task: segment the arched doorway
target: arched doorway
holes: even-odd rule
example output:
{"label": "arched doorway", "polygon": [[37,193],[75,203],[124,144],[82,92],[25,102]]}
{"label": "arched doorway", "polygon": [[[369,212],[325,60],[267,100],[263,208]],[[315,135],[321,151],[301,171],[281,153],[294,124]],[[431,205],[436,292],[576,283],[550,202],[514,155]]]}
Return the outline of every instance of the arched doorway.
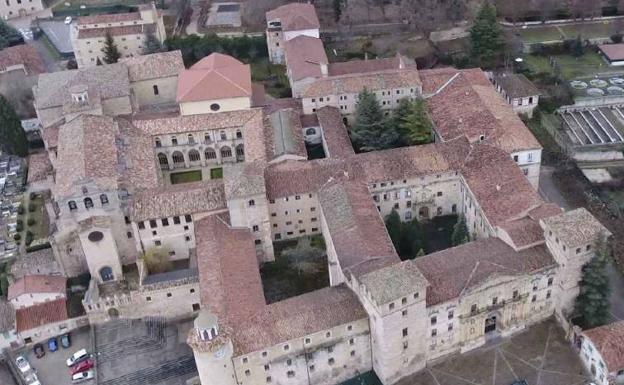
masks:
{"label": "arched doorway", "polygon": [[168,160],[167,156],[163,153],[160,153],[156,156],[158,156],[158,159],[161,169],[165,170],[169,168]]}
{"label": "arched doorway", "polygon": [[493,315],[485,319],[484,328],[485,335],[486,334],[496,331],[497,323],[497,319],[496,315]]}
{"label": "arched doorway", "polygon": [[429,208],[426,206],[424,206],[419,208],[419,215],[421,218],[428,219],[429,217]]}
{"label": "arched doorway", "polygon": [[107,266],[103,267],[102,267],[99,272],[101,278],[104,282],[113,280],[114,278],[113,272],[111,267]]}
{"label": "arched doorway", "polygon": [[119,316],[119,311],[115,308],[109,308],[108,310],[108,314],[110,318],[118,318]]}

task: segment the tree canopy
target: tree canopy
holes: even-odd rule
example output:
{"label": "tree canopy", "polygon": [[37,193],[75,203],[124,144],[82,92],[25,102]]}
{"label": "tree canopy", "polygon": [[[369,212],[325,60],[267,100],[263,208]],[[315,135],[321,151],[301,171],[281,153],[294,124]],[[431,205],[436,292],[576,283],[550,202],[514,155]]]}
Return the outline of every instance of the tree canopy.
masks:
{"label": "tree canopy", "polygon": [[399,136],[395,128],[387,124],[382,110],[374,94],[365,89],[359,94],[356,106],[355,118],[355,122],[351,130],[352,139],[356,144],[360,151],[372,151],[386,149],[395,146],[398,140]]}
{"label": "tree canopy", "polygon": [[451,236],[451,242],[453,246],[455,246],[469,242],[469,232],[466,224],[466,220],[464,214],[460,214],[456,223],[453,228],[453,232]]}
{"label": "tree canopy", "polygon": [[470,30],[470,45],[472,57],[476,64],[481,66],[490,67],[494,66],[501,55],[504,47],[504,41],[501,29],[497,21],[496,8],[486,0],[479,10],[475,20]]}
{"label": "tree canopy", "polygon": [[9,46],[12,40],[19,39],[20,35],[18,31],[14,28],[6,23],[4,20],[0,19],[0,50]]}
{"label": "tree canopy", "polygon": [[13,108],[4,96],[0,95],[0,148],[7,153],[23,157],[27,156],[28,152],[28,144],[26,135],[21,125],[21,121]]}
{"label": "tree canopy", "polygon": [[595,256],[586,264],[582,267],[582,278],[580,284],[580,291],[575,303],[575,312],[580,318],[580,323],[583,328],[591,328],[603,325],[610,319],[610,306],[609,297],[611,292],[610,287],[609,278],[606,271],[607,262],[610,254],[608,245],[604,236],[600,236],[595,243]]}
{"label": "tree canopy", "polygon": [[173,265],[168,256],[168,251],[164,249],[155,248],[151,248],[146,250],[143,254],[143,258],[144,262],[149,274],[155,274],[167,272],[172,269]]}
{"label": "tree canopy", "polygon": [[433,125],[427,113],[425,101],[420,98],[413,100],[405,98],[400,101],[395,113],[397,116],[396,120],[401,143],[405,145],[415,145],[424,144],[432,142],[433,136]]}
{"label": "tree canopy", "polygon": [[402,259],[412,259],[418,256],[424,255],[424,249],[426,246],[426,241],[419,222],[415,218],[408,222],[402,222],[397,211],[393,209],[389,215],[385,219],[386,228],[396,250],[399,255]]}
{"label": "tree canopy", "polygon": [[240,37],[220,37],[215,34],[208,34],[201,37],[194,34],[189,36],[168,38],[165,42],[165,47],[167,51],[181,50],[184,62],[186,66],[190,66],[203,58],[214,52],[218,52],[230,55],[246,62],[252,62],[259,58],[263,58],[268,56],[268,51],[265,38],[261,36],[255,37],[244,36]]}
{"label": "tree canopy", "polygon": [[115,43],[113,38],[109,31],[107,32],[105,37],[104,46],[102,49],[104,56],[103,60],[106,64],[110,64],[117,63],[121,56],[117,46]]}
{"label": "tree canopy", "polygon": [[143,54],[151,54],[155,53],[160,52],[164,49],[161,43],[158,39],[153,33],[149,33],[146,37],[145,46],[144,44]]}

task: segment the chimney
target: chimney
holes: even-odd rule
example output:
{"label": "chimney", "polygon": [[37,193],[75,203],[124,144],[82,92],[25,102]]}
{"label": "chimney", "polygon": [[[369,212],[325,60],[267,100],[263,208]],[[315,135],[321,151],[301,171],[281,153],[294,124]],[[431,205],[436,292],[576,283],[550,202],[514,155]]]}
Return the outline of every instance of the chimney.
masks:
{"label": "chimney", "polygon": [[397,54],[399,61],[399,69],[403,69],[405,68],[405,64],[404,57],[399,53],[397,53]]}
{"label": "chimney", "polygon": [[322,76],[325,77],[329,76],[328,75],[328,64],[326,63],[319,63]]}

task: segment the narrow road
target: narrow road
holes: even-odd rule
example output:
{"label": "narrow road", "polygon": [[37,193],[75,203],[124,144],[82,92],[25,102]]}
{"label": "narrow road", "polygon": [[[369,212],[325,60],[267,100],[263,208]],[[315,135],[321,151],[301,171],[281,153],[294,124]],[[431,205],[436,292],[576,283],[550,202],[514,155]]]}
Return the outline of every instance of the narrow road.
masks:
{"label": "narrow road", "polygon": [[[624,276],[611,262],[607,265],[607,274],[609,278],[611,287],[611,293],[610,300],[612,321],[624,320]],[[546,200],[557,204],[567,210],[575,209],[566,200],[564,196],[554,182],[552,176],[555,168],[548,166],[542,166],[540,176],[539,191],[540,195]]]}

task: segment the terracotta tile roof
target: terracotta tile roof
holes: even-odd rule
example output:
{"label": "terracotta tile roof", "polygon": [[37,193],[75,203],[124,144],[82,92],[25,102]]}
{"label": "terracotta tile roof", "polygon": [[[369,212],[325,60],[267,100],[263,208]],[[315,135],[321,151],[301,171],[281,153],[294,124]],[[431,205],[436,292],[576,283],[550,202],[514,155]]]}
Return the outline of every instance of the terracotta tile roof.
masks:
{"label": "terracotta tile roof", "polygon": [[291,3],[279,7],[266,13],[267,22],[279,19],[281,23],[281,29],[284,31],[294,31],[310,29],[320,29],[320,24],[313,4],[299,3]]}
{"label": "terracotta tile roof", "polygon": [[234,199],[239,199],[256,195],[266,196],[266,192],[264,176],[264,169],[267,165],[262,162],[247,162],[230,165],[224,168],[224,185],[225,197],[227,200]]}
{"label": "terracotta tile roof", "polygon": [[329,95],[352,94],[357,94],[365,88],[371,91],[399,88],[419,88],[421,84],[420,76],[418,70],[406,69],[399,70],[391,70],[367,74],[357,74],[327,77],[316,80],[302,90],[302,97],[311,98]]}
{"label": "terracotta tile roof", "polygon": [[55,193],[61,196],[71,195],[75,184],[88,179],[93,180],[102,190],[111,190],[117,188],[117,167],[118,163],[116,141],[117,126],[111,117],[91,115],[80,115],[62,126],[59,131],[57,157]]}
{"label": "terracotta tile roof", "polygon": [[342,161],[333,159],[320,159],[311,161],[302,161],[288,160],[275,164],[269,165],[265,170],[265,175],[267,194],[268,199],[273,199],[318,191],[324,185],[336,180],[352,178],[357,169],[350,170],[348,164]]}
{"label": "terracotta tile roof", "polygon": [[372,199],[366,184],[359,182],[346,182],[342,183],[333,183],[322,188],[319,193],[319,201],[332,243],[336,252],[341,269],[348,271],[359,264],[372,260],[384,258],[394,258],[396,263],[400,262],[386,229],[383,221]]}
{"label": "terracotta tile roof", "polygon": [[24,44],[11,47],[8,47],[0,50],[0,73],[10,70],[13,67],[22,65],[28,75],[34,75],[46,72],[45,70],[45,66],[41,57],[35,48],[31,45]]}
{"label": "terracotta tile roof", "polygon": [[420,74],[422,82],[422,89],[423,95],[427,96],[433,94],[438,91],[455,76],[459,74],[461,71],[452,67],[447,68],[431,69],[420,70]]}
{"label": "terracotta tile roof", "polygon": [[177,97],[177,102],[189,102],[222,99],[252,96],[252,88],[250,66],[239,61],[230,56],[218,53],[213,53],[195,64],[187,70],[182,71],[179,76],[178,82]]}
{"label": "terracotta tile roof", "polygon": [[381,305],[401,298],[410,296],[421,291],[428,285],[428,282],[412,261],[408,260],[385,267],[371,272],[364,275],[359,278],[359,282],[365,285],[373,300],[379,305]]}
{"label": "terracotta tile roof", "polygon": [[15,330],[15,309],[9,301],[4,300],[0,300],[0,333],[9,332],[7,331]]}
{"label": "terracotta tile roof", "polygon": [[478,287],[494,277],[526,275],[558,266],[544,245],[517,252],[498,238],[486,238],[417,258],[413,262],[431,285],[427,289],[427,306],[431,306],[457,298],[467,290]]}
{"label": "terracotta tile roof", "polygon": [[35,275],[27,275],[15,281],[9,286],[7,299],[10,300],[25,294],[46,293],[51,293],[66,294],[66,278],[61,276]]}
{"label": "terracotta tile roof", "polygon": [[161,181],[161,173],[157,164],[157,158],[154,149],[154,143],[152,137],[141,132],[126,119],[118,117],[116,119],[120,131],[120,135],[123,139],[117,142],[119,155],[118,159],[119,163],[118,168],[119,178],[118,182],[121,188],[125,188],[130,191],[153,188],[157,187]]}
{"label": "terracotta tile roof", "polygon": [[355,154],[352,144],[349,137],[347,129],[344,124],[339,110],[334,107],[324,107],[317,110],[316,114],[319,126],[322,128],[322,133],[325,145],[326,157],[344,159],[349,157]]}
{"label": "terracotta tile roof", "polygon": [[598,49],[606,56],[609,61],[620,61],[624,60],[624,46],[623,42],[618,44],[606,44],[598,45]]}
{"label": "terracotta tile roof", "polygon": [[179,72],[185,69],[182,58],[181,51],[177,50],[168,52],[156,53],[148,55],[142,55],[123,59],[119,61],[128,67],[129,80],[132,82],[140,81],[159,78],[178,76]]}
{"label": "terracotta tile roof", "polygon": [[16,328],[18,332],[21,332],[39,327],[44,325],[64,321],[68,319],[68,315],[66,306],[65,299],[58,299],[29,307],[18,309],[16,311]]}
{"label": "terracotta tile roof", "polygon": [[624,321],[619,321],[610,324],[583,331],[583,335],[591,341],[595,348],[600,354],[606,365],[609,373],[615,372],[623,368],[624,368]]}
{"label": "terracotta tile roof", "polygon": [[353,292],[343,284],[336,286],[328,287],[268,305],[261,311],[235,326],[232,334],[236,356],[266,349],[275,345],[298,339],[311,334],[364,319],[368,317],[366,312]]}
{"label": "terracotta tile roof", "polygon": [[52,171],[52,165],[50,161],[49,156],[46,152],[32,154],[28,156],[28,172],[27,183],[31,183],[43,180],[45,180],[48,175],[51,175]]}
{"label": "terracotta tile roof", "polygon": [[608,229],[604,226],[588,211],[584,208],[578,208],[555,216],[551,216],[542,220],[543,224],[560,240],[569,248],[573,248],[593,244],[600,233],[606,236],[610,236],[611,234]]}
{"label": "terracotta tile roof", "polygon": [[28,275],[61,275],[61,271],[59,266],[55,259],[51,248],[43,249],[32,252],[25,253],[18,258],[12,263],[10,271],[11,275],[16,279],[18,279]]}
{"label": "terracotta tile roof", "polygon": [[264,133],[265,147],[267,152],[266,159],[270,161],[285,155],[292,157],[298,157],[302,160],[307,160],[307,155],[301,123],[299,116],[299,111],[295,109],[280,109],[269,114],[265,112],[264,125],[265,135]]}
{"label": "terracotta tile roof", "polygon": [[200,293],[202,305],[207,308],[213,313],[226,325],[232,326],[248,319],[266,306],[254,243],[252,234],[248,228],[233,228],[220,217],[213,215],[194,222],[197,251],[197,257],[200,281]]}
{"label": "terracotta tile roof", "polygon": [[501,87],[510,98],[514,98],[535,96],[540,94],[540,92],[537,88],[525,75],[508,72],[501,72],[494,74],[494,82]]}
{"label": "terracotta tile roof", "polygon": [[482,144],[474,145],[461,171],[462,175],[489,222],[493,226],[498,226],[509,220],[518,219],[524,216],[531,210],[541,205],[543,201],[519,168],[506,152],[493,146]]}
{"label": "terracotta tile roof", "polygon": [[52,149],[58,147],[58,136],[61,124],[56,124],[51,126],[43,128],[42,133],[42,138],[46,144],[48,149]]}
{"label": "terracotta tile roof", "polygon": [[118,26],[103,28],[93,28],[79,29],[77,39],[88,39],[106,36],[107,33],[114,37],[119,36],[137,35],[141,34],[144,35],[156,33],[156,24],[138,24],[140,25]]}
{"label": "terracotta tile roof", "polygon": [[545,203],[529,212],[525,217],[515,220],[504,222],[499,226],[501,230],[505,231],[510,238],[513,244],[511,246],[518,250],[544,243],[544,231],[540,225],[539,220],[544,218],[562,213],[562,210],[557,205],[549,203]]}
{"label": "terracotta tile roof", "polygon": [[297,81],[307,78],[318,78],[322,77],[321,64],[327,64],[328,61],[323,43],[321,39],[312,37],[305,35],[300,35],[290,40],[284,42],[284,55],[288,71],[293,80]]}
{"label": "terracotta tile roof", "polygon": [[107,23],[117,23],[121,22],[130,21],[141,20],[141,16],[139,12],[131,12],[129,13],[105,14],[101,14],[86,16],[79,17],[77,21],[78,25],[92,24]]}
{"label": "terracotta tile roof", "polygon": [[370,59],[360,60],[354,60],[343,62],[330,63],[328,66],[328,72],[329,76],[336,76],[352,74],[357,74],[370,73],[391,70],[397,70],[403,68],[416,69],[416,65],[415,62],[407,57],[398,54],[393,57],[389,58]]}
{"label": "terracotta tile roof", "polygon": [[219,180],[207,181],[177,184],[138,191],[133,194],[129,207],[129,216],[134,221],[141,221],[151,219],[163,218],[188,214],[205,213],[226,208],[223,181]]}
{"label": "terracotta tile roof", "polygon": [[[239,128],[243,129],[247,125],[255,128],[256,121],[251,119],[259,115],[260,122],[262,122],[262,109],[250,109],[248,110],[242,110],[207,114],[189,115],[181,115],[178,113],[132,115],[132,123],[143,132],[148,135],[154,136],[168,134],[182,133],[232,128]],[[261,132],[263,127],[259,127]],[[246,135],[245,130],[242,135]]]}
{"label": "terracotta tile roof", "polygon": [[[497,91],[494,88],[480,69],[456,70],[459,75],[452,75],[450,80],[443,84],[441,89],[427,100],[428,109],[437,132],[443,140],[448,140],[463,136],[467,137],[471,142],[478,142],[483,134],[486,142],[494,144],[508,153],[525,150],[536,149],[541,149],[540,145],[525,125]],[[427,73],[422,74],[426,77]]]}
{"label": "terracotta tile roof", "polygon": [[79,85],[87,85],[91,88],[97,89],[102,100],[131,95],[127,67],[120,63],[116,63],[103,66],[90,67],[81,69],[41,74],[39,76],[37,85],[34,89],[34,93],[38,110],[51,107],[62,106],[66,101],[70,99],[69,91],[72,86]]}

